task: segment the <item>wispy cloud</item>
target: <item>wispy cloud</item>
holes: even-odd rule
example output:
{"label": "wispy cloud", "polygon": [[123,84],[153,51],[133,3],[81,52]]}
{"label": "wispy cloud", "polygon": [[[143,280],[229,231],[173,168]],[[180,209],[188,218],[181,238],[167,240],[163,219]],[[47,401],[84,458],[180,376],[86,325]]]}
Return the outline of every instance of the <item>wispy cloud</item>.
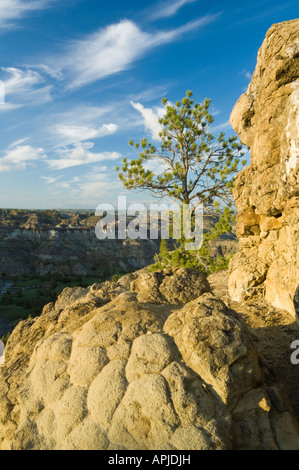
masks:
{"label": "wispy cloud", "polygon": [[[162,129],[161,123],[160,125],[159,120],[165,113],[165,108],[161,106],[159,108],[158,106],[151,108],[146,108],[140,103],[136,103],[131,101],[130,103],[132,107],[140,113],[143,119],[143,123],[145,130],[151,134],[151,138],[156,141],[160,141],[162,139],[159,135]],[[211,130],[216,131],[220,131],[231,128],[231,124],[230,124],[229,120],[211,128]],[[219,115],[219,111],[215,110],[216,111],[212,111],[213,116]]]}
{"label": "wispy cloud", "polygon": [[44,8],[50,4],[52,0],[34,0],[30,1],[26,0],[1,0],[0,5],[0,28],[6,28],[13,27],[16,21],[35,10],[40,10]]}
{"label": "wispy cloud", "polygon": [[49,177],[41,176],[41,179],[45,180],[45,183],[48,184],[52,184],[56,183],[59,179],[63,177],[63,175],[61,175],[57,177]]}
{"label": "wispy cloud", "polygon": [[134,109],[140,112],[142,116],[145,129],[150,132],[153,140],[161,140],[159,134],[162,129],[159,120],[165,113],[165,109],[162,107],[150,108],[146,108],[140,103],[135,103],[131,101],[131,104]]}
{"label": "wispy cloud", "polygon": [[116,189],[121,190],[121,186],[120,182],[103,171],[100,171],[96,173],[90,173],[85,176],[85,181],[82,181],[78,186],[77,192],[83,200],[93,198],[98,203],[101,197],[108,194],[115,193]]}
{"label": "wispy cloud", "polygon": [[227,121],[226,121],[218,125],[211,127],[211,131],[213,132],[222,131],[226,129],[231,129],[232,127],[229,120]]}
{"label": "wispy cloud", "polygon": [[188,4],[196,2],[198,0],[170,0],[170,1],[158,3],[155,7],[154,6],[155,10],[151,15],[151,19],[157,19],[161,18],[170,17],[174,15],[184,6]]}
{"label": "wispy cloud", "polygon": [[118,125],[110,123],[108,124],[105,123],[107,116],[115,111],[114,106],[105,106],[101,107],[84,105],[69,105],[66,111],[49,114],[48,118],[47,135],[51,145],[54,146],[68,145],[74,143],[89,140],[111,134],[118,130]]}
{"label": "wispy cloud", "polygon": [[149,160],[145,162],[143,166],[146,171],[150,171],[154,173],[156,175],[160,175],[164,173],[166,171],[171,171],[170,165],[165,162],[160,161],[152,159],[149,159]]}
{"label": "wispy cloud", "polygon": [[266,10],[263,10],[259,9],[259,13],[252,16],[246,15],[246,17],[242,20],[237,23],[239,25],[246,24],[244,23],[258,22],[265,18],[285,9],[294,4],[294,0],[289,2],[280,2],[282,3]]}
{"label": "wispy cloud", "polygon": [[31,67],[36,70],[39,70],[49,76],[53,78],[58,80],[62,80],[63,79],[63,75],[61,71],[60,67],[51,66],[53,67],[43,64],[38,64],[36,65],[32,65]]}
{"label": "wispy cloud", "polygon": [[75,177],[68,181],[58,183],[60,188],[67,189],[71,189],[72,185],[75,184],[79,183],[80,180],[79,177],[75,176]]}
{"label": "wispy cloud", "polygon": [[21,107],[21,105],[9,103],[2,103],[1,101],[0,106],[0,112],[9,111],[17,109]]}
{"label": "wispy cloud", "polygon": [[46,103],[52,100],[51,95],[52,85],[47,85],[43,86],[45,81],[43,77],[37,72],[33,70],[27,69],[24,70],[12,67],[6,68],[2,66],[2,70],[7,78],[3,77],[2,83],[4,90],[6,105],[12,109],[25,105],[34,105]]}
{"label": "wispy cloud", "polygon": [[118,159],[122,156],[117,152],[101,152],[99,153],[91,152],[91,150],[94,146],[93,142],[81,142],[68,146],[64,146],[57,148],[57,152],[60,158],[56,159],[47,160],[47,165],[52,169],[60,170],[73,167],[82,165],[91,164],[104,161],[113,161]]}
{"label": "wispy cloud", "polygon": [[15,170],[25,170],[28,165],[32,165],[34,161],[47,158],[43,148],[35,148],[30,145],[24,143],[29,139],[24,139],[19,141],[12,143],[6,150],[3,157],[0,160],[0,172]]}
{"label": "wispy cloud", "polygon": [[122,187],[120,181],[109,173],[107,173],[107,166],[95,166],[92,172],[81,174],[79,178],[76,176],[70,180],[66,181],[58,181],[58,178],[44,177],[42,179],[48,179],[50,184],[52,183],[56,190],[53,194],[64,198],[69,197],[75,198],[76,204],[77,205],[78,201],[96,206],[104,196],[107,201],[107,196],[111,202],[117,191],[122,192]]}
{"label": "wispy cloud", "polygon": [[243,69],[239,74],[245,77],[246,79],[251,80],[252,78],[252,73],[247,70]]}
{"label": "wispy cloud", "polygon": [[178,28],[166,31],[148,32],[142,31],[137,24],[129,20],[124,20],[116,24],[112,24],[96,32],[81,40],[74,41],[69,45],[67,54],[60,58],[53,58],[46,66],[57,71],[63,72],[65,77],[70,82],[69,88],[78,88],[83,86],[126,70],[137,60],[141,58],[145,53],[154,48],[173,41],[179,37],[191,31],[205,26],[215,21],[219,17],[219,13],[214,15],[207,15],[199,19],[190,22]]}
{"label": "wispy cloud", "polygon": [[67,142],[72,143],[90,140],[91,139],[95,139],[109,135],[113,134],[118,130],[118,126],[112,123],[108,124],[103,124],[100,128],[95,128],[90,126],[78,125],[59,125],[55,127],[55,132],[63,138]]}

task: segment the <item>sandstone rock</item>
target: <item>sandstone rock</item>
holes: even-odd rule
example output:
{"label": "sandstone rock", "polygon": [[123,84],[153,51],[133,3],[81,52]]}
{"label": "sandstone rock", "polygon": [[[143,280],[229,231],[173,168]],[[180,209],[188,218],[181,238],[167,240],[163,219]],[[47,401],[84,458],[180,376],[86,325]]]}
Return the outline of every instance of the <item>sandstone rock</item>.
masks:
{"label": "sandstone rock", "polygon": [[190,367],[208,383],[209,383],[221,398],[223,402],[233,407],[246,390],[256,387],[260,380],[260,373],[256,351],[244,325],[229,311],[223,302],[212,294],[205,294],[189,303],[181,310],[172,314],[167,320],[164,327],[165,332],[174,337],[177,346],[186,364]]}
{"label": "sandstone rock", "polygon": [[130,288],[131,283],[137,279],[140,273],[141,274],[143,272],[147,272],[143,269],[130,273],[129,273],[123,276],[119,279],[118,278],[117,284],[120,286],[122,286],[129,290]]}
{"label": "sandstone rock", "polygon": [[[62,311],[46,309],[41,317],[21,322],[11,335],[6,350],[6,365],[0,369],[0,449],[26,450],[121,450],[188,450],[268,448],[298,448],[299,431],[286,397],[278,386],[269,387],[265,383],[258,362],[258,354],[250,334],[242,320],[219,299],[209,292],[202,293],[201,286],[208,288],[201,276],[186,270],[173,271],[165,270],[150,279],[158,279],[157,286],[153,283],[153,294],[148,288],[144,293],[152,302],[139,301],[144,280],[142,272],[135,281],[137,293],[126,290],[119,294],[115,283],[105,284],[105,290],[111,294],[100,307],[93,304],[95,295],[101,296],[102,286],[92,287],[85,296],[77,298]],[[178,304],[163,304],[160,299],[172,291]],[[187,286],[188,272],[198,298],[187,302],[193,295],[190,287],[184,292],[182,286]],[[59,304],[63,305],[70,292],[66,291]],[[161,294],[161,287],[166,279],[165,288]]]}
{"label": "sandstone rock", "polygon": [[157,271],[153,273],[142,273],[136,280],[131,283],[131,291],[137,293],[137,299],[141,302],[154,302],[163,303],[184,304],[198,297],[205,292],[209,291],[210,287],[206,277],[197,271],[187,268],[181,268],[173,269],[169,268],[162,271]]}
{"label": "sandstone rock", "polygon": [[296,319],[299,326],[299,284],[298,286],[295,293],[294,298],[294,306],[296,315]]}
{"label": "sandstone rock", "polygon": [[260,290],[264,293],[265,299],[277,307],[286,310],[294,315],[293,298],[299,282],[299,57],[298,53],[299,35],[299,19],[274,25],[270,28],[258,53],[256,69],[246,93],[242,95],[236,104],[231,115],[231,124],[239,135],[242,142],[251,148],[251,163],[238,174],[234,190],[235,202],[238,210],[237,223],[237,235],[239,239],[241,252],[234,257],[230,265],[229,293],[232,299],[238,301]]}
{"label": "sandstone rock", "polygon": [[66,287],[62,292],[58,297],[58,298],[55,304],[55,310],[62,310],[73,302],[81,297],[83,297],[88,294],[88,289],[79,287],[74,288],[70,288]]}

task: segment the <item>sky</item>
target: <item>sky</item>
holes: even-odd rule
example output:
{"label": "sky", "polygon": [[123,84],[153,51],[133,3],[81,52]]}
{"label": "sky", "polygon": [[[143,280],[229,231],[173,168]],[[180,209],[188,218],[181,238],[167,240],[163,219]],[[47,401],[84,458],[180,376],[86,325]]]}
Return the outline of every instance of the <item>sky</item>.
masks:
{"label": "sky", "polygon": [[185,96],[186,90],[193,90],[195,102],[202,102],[206,96],[211,99],[211,111],[215,119],[212,129],[214,135],[222,131],[227,135],[234,133],[229,123],[229,116],[239,96],[246,91],[255,67],[258,50],[271,24],[298,18],[299,8],[298,1],[252,0],[237,1],[167,0],[142,2],[134,0],[13,0],[0,0],[0,121],[1,125],[0,156],[0,207],[27,209],[95,208],[102,203],[117,204],[117,197],[126,195],[129,203],[150,200],[149,194],[124,191],[115,170],[123,158],[134,158],[135,154],[127,143],[131,140],[137,141],[146,137],[158,147],[158,118],[162,112],[161,98],[166,97],[173,103]]}

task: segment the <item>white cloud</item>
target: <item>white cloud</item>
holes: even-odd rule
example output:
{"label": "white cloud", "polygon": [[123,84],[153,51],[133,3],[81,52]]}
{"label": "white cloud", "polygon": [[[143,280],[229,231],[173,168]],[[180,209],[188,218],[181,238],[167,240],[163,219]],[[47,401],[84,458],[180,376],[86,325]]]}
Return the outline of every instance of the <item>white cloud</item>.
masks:
{"label": "white cloud", "polygon": [[143,32],[131,21],[126,20],[116,24],[111,25],[91,35],[84,40],[78,41],[71,46],[69,55],[65,63],[65,65],[73,77],[73,82],[72,86],[78,87],[106,77],[126,69],[134,61],[148,48],[151,40],[151,36]]}
{"label": "white cloud", "polygon": [[143,166],[146,171],[150,171],[154,173],[156,175],[160,175],[167,171],[171,170],[170,165],[167,164],[167,162],[165,162],[155,159],[150,159],[143,164]]}
{"label": "white cloud", "polygon": [[60,188],[69,189],[71,188],[71,185],[76,184],[80,181],[79,177],[75,176],[74,178],[69,181],[65,182],[61,182],[59,185]]}
{"label": "white cloud", "polygon": [[253,79],[252,78],[252,73],[244,69],[239,73],[249,80]]}
{"label": "white cloud", "polygon": [[113,195],[115,198],[116,191],[122,192],[122,187],[118,179],[112,176],[106,172],[107,168],[106,166],[95,166],[92,171],[82,175],[79,177],[75,176],[72,180],[68,181],[55,183],[55,185],[59,190],[58,194],[63,194],[63,191],[68,190],[68,193],[82,202],[88,200],[90,204],[94,203],[94,206],[98,204],[100,198],[105,196],[108,197],[110,202]]}
{"label": "white cloud", "polygon": [[77,106],[73,106],[66,111],[57,115],[52,116],[56,121],[56,123],[60,121],[61,125],[66,122],[71,126],[77,126],[79,121],[80,125],[84,124],[89,125],[98,119],[110,113],[113,108],[112,106],[106,106],[100,107],[94,106],[81,105]]}
{"label": "white cloud", "polygon": [[0,27],[10,27],[14,25],[15,21],[26,15],[28,13],[35,10],[39,10],[43,8],[49,4],[51,0],[34,0],[30,1],[26,0],[1,0],[0,5]]}
{"label": "white cloud", "polygon": [[29,137],[25,137],[27,138],[20,139],[16,141],[15,141],[7,147],[9,148],[7,149],[11,149],[21,145],[22,144],[27,141],[31,139]]}
{"label": "white cloud", "polygon": [[23,71],[19,69],[11,67],[7,68],[3,67],[2,70],[9,74],[10,78],[4,82],[6,95],[17,94],[22,94],[24,91],[29,89],[27,88],[31,88],[35,85],[41,83],[42,79],[40,75],[37,72],[30,70]]}
{"label": "white cloud", "polygon": [[211,127],[211,132],[220,131],[222,131],[226,129],[232,129],[232,127],[229,120],[227,121],[226,121],[216,126]]}
{"label": "white cloud", "polygon": [[17,109],[21,107],[21,105],[14,104],[10,103],[0,103],[0,112],[3,111],[9,111]]}
{"label": "white cloud", "polygon": [[121,192],[121,186],[119,182],[113,179],[111,179],[111,175],[106,175],[108,174],[100,172],[96,174],[90,174],[86,175],[86,181],[79,184],[78,193],[82,199],[95,198],[95,199],[99,198],[104,195],[113,192],[114,196],[117,189]]}
{"label": "white cloud", "polygon": [[207,15],[201,18],[186,24],[179,28],[168,31],[159,31],[155,33],[150,33],[142,31],[135,23],[129,20],[123,20],[117,24],[113,24],[94,33],[82,40],[74,41],[69,45],[68,52],[65,56],[59,59],[55,59],[52,64],[47,64],[48,67],[58,69],[65,71],[69,81],[71,81],[70,88],[77,88],[91,83],[128,69],[135,61],[139,59],[150,49],[174,40],[181,35],[215,21],[219,15]]}
{"label": "white cloud", "polygon": [[160,33],[159,34],[160,43],[172,41],[177,38],[177,37],[196,29],[203,27],[217,20],[217,18],[222,14],[220,13],[212,15],[207,14],[203,17],[189,22],[184,25],[173,30],[168,31]]}
{"label": "white cloud", "polygon": [[54,114],[50,116],[50,122],[55,124],[49,125],[47,134],[50,139],[51,145],[57,148],[63,148],[63,146],[69,146],[99,138],[112,135],[118,130],[119,126],[113,123],[103,123],[103,116],[107,114],[116,114],[116,118],[118,115],[112,106],[101,107],[91,106],[75,106],[62,113]]}
{"label": "white cloud", "polygon": [[[111,123],[107,124],[97,125],[98,118],[109,111],[105,108],[92,107],[83,109],[79,107],[76,110],[68,111],[56,117],[56,121],[62,121],[48,129],[54,137],[56,143],[55,147],[59,158],[48,160],[47,164],[51,169],[58,170],[89,164],[92,164],[104,161],[113,161],[120,158],[120,154],[116,152],[96,152],[92,151],[95,144],[92,140],[100,138],[114,134],[118,129],[118,125]],[[69,182],[64,185],[65,188],[69,187]]]}
{"label": "white cloud", "polygon": [[61,80],[63,79],[63,75],[60,69],[60,68],[52,66],[51,68],[50,66],[43,64],[37,64],[39,65],[30,66],[35,69],[40,70],[51,77],[57,79],[57,80]]}
{"label": "white cloud", "polygon": [[76,143],[71,146],[63,146],[57,149],[60,156],[61,157],[57,159],[47,160],[47,163],[50,168],[59,170],[82,165],[95,163],[105,161],[113,161],[118,159],[122,156],[117,152],[108,152],[94,153],[89,150],[94,147],[94,143],[90,142],[80,143]]}
{"label": "white cloud", "polygon": [[44,82],[43,77],[38,72],[31,70],[23,70],[11,67],[7,68],[3,67],[2,70],[10,76],[5,80],[1,80],[4,88],[5,102],[8,98],[12,98],[17,103],[7,103],[7,106],[12,108],[26,105],[32,105],[41,104],[51,101],[51,93],[52,86],[41,86]]}
{"label": "white cloud", "polygon": [[117,131],[118,127],[117,125],[111,123],[109,124],[104,124],[98,128],[94,128],[90,126],[78,125],[60,125],[56,126],[55,131],[61,136],[68,142],[72,143],[79,142],[102,137],[113,134]]}
{"label": "white cloud", "polygon": [[80,182],[80,178],[78,176],[74,176],[71,180],[65,181],[59,181],[65,176],[61,175],[56,177],[42,176],[41,175],[41,179],[45,180],[45,184],[53,185],[59,189],[71,189],[71,186]]}
{"label": "white cloud", "polygon": [[179,10],[180,9],[187,4],[193,3],[198,0],[171,0],[166,2],[157,4],[155,8],[157,10],[152,14],[151,18],[153,19],[157,19],[161,18],[168,17],[175,15]]}
{"label": "white cloud", "polygon": [[58,177],[49,177],[41,176],[41,179],[45,180],[46,184],[52,184],[58,182],[56,181],[63,177],[62,175]]}
{"label": "white cloud", "polygon": [[[159,85],[153,86],[152,87],[136,93],[130,95],[132,101],[137,102],[141,102],[139,101],[145,102],[152,101],[156,99],[160,99],[162,95],[163,96],[166,96],[171,85],[164,83],[163,85]],[[126,103],[127,105],[127,101],[126,99]]]}
{"label": "white cloud", "polygon": [[149,131],[153,140],[161,140],[159,134],[162,130],[161,126],[159,122],[159,118],[161,118],[165,112],[165,109],[161,107],[151,108],[145,108],[141,103],[135,103],[131,101],[131,104],[133,108],[140,112],[143,118],[144,122],[145,129]]}
{"label": "white cloud", "polygon": [[28,165],[32,165],[32,162],[42,159],[44,159],[47,157],[45,153],[43,148],[35,148],[29,145],[23,145],[27,139],[23,139],[14,143],[9,146],[5,152],[4,157],[0,158],[0,172],[15,170],[25,170]]}

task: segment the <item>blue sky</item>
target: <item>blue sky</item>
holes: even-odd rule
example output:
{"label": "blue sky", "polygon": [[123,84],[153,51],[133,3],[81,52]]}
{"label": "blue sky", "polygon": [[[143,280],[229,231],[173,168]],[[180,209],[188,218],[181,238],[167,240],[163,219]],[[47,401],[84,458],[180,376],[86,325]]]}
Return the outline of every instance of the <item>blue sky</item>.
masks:
{"label": "blue sky", "polygon": [[157,117],[161,111],[161,98],[165,96],[173,102],[185,95],[186,90],[193,90],[195,100],[201,102],[205,97],[212,98],[212,111],[215,117],[214,132],[232,133],[229,117],[234,104],[247,87],[255,67],[257,52],[271,24],[298,18],[298,1],[252,0],[236,1],[168,0],[143,2],[115,0],[0,0],[0,79],[6,98],[0,101],[1,140],[0,153],[0,208],[93,208],[102,203],[116,203],[117,195],[127,195],[130,202],[146,199],[146,195],[124,192],[114,169],[124,157],[134,157],[127,141],[147,137],[157,145]]}

